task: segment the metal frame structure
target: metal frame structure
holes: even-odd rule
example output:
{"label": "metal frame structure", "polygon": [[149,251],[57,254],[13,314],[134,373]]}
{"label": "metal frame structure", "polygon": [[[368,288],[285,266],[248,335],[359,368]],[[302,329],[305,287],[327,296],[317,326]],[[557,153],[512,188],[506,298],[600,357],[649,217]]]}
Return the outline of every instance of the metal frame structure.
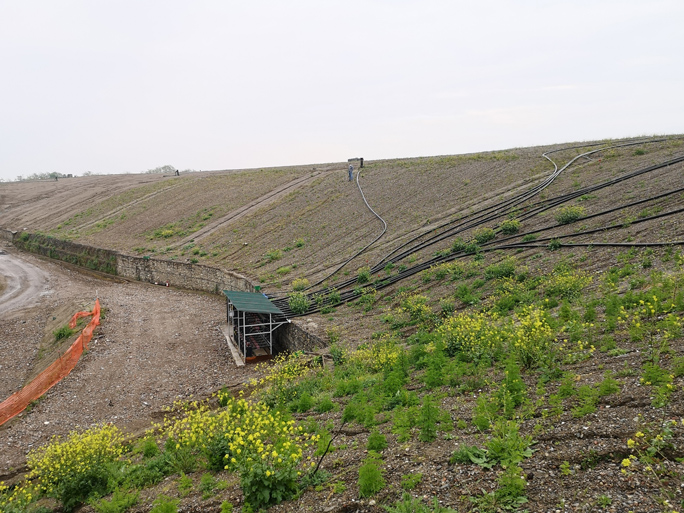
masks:
{"label": "metal frame structure", "polygon": [[263,357],[273,355],[273,332],[282,325],[290,322],[285,316],[267,297],[260,293],[254,293],[224,290],[224,294],[227,298],[227,319],[229,331],[232,340],[244,359]]}
{"label": "metal frame structure", "polygon": [[351,163],[355,161],[359,162],[359,169],[363,168],[364,166],[364,158],[362,157],[358,157],[354,158],[350,158],[349,157],[348,162]]}

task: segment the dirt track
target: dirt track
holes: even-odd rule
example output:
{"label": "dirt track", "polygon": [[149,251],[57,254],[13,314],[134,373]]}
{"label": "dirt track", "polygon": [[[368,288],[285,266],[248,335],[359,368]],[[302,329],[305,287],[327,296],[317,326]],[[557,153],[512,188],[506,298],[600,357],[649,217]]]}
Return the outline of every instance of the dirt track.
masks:
{"label": "dirt track", "polygon": [[24,269],[35,269],[38,286],[42,279],[52,293],[38,296],[35,304],[24,303],[0,320],[0,400],[20,388],[29,377],[33,368],[41,365],[38,348],[50,320],[67,303],[89,308],[98,294],[105,314],[88,351],[71,374],[53,388],[27,413],[22,414],[0,428],[0,480],[21,468],[28,450],[45,442],[54,434],[64,434],[75,428],[110,421],[131,431],[147,427],[165,405],[170,405],[175,399],[205,396],[223,385],[249,380],[252,370],[238,370],[226,349],[224,339],[217,328],[225,313],[225,303],[216,296],[200,295],[165,287],[118,281],[104,281],[35,257],[14,252],[12,257],[1,257]]}
{"label": "dirt track", "polygon": [[0,274],[4,279],[5,288],[0,295],[0,316],[7,317],[15,310],[37,303],[40,298],[41,294],[48,293],[45,273],[35,266],[10,254],[0,252]]}

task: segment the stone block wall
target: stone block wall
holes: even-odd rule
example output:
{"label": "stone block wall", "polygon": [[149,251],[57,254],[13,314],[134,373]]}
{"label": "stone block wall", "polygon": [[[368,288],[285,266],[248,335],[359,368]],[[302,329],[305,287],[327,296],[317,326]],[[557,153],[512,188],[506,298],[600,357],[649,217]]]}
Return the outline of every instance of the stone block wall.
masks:
{"label": "stone block wall", "polygon": [[162,260],[118,254],[116,271],[117,275],[129,278],[152,283],[164,283],[168,281],[170,285],[191,290],[196,290],[219,294],[225,289],[253,292],[254,288],[248,279],[236,273],[202,265],[168,260]]}
{"label": "stone block wall", "polygon": [[17,247],[26,251],[39,254],[91,269],[110,274],[116,274],[116,264],[118,253],[110,250],[94,247],[54,238],[46,235],[23,232],[14,237],[13,243]]}
{"label": "stone block wall", "polygon": [[308,352],[323,348],[327,345],[321,338],[306,331],[298,322],[293,320],[291,323],[284,325],[277,330],[277,340],[279,348],[290,351],[304,351]]}
{"label": "stone block wall", "polygon": [[164,283],[168,281],[171,286],[187,289],[220,294],[224,289],[254,292],[254,287],[248,279],[236,273],[198,264],[125,255],[115,251],[84,245],[39,234],[22,233],[14,238],[14,245],[21,249],[110,274],[151,283]]}
{"label": "stone block wall", "polygon": [[15,236],[16,232],[14,231],[9,230],[5,229],[0,229],[0,240],[3,240],[8,242],[12,242]]}

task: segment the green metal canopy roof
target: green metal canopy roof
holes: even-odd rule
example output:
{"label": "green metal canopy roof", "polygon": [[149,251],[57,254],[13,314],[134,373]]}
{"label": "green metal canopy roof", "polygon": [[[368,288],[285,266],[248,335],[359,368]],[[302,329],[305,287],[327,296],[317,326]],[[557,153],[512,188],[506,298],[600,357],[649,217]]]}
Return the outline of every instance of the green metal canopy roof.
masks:
{"label": "green metal canopy roof", "polygon": [[267,297],[260,293],[255,293],[239,291],[223,290],[223,292],[237,310],[250,312],[278,314],[284,315],[282,311],[275,306]]}

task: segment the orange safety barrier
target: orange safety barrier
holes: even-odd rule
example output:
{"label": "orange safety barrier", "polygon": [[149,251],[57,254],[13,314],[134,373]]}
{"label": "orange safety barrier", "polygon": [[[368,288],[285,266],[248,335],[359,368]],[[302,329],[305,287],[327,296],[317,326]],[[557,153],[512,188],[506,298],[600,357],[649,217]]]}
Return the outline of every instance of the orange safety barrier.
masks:
{"label": "orange safety barrier", "polygon": [[92,312],[79,312],[74,315],[69,324],[71,328],[75,327],[78,318],[93,315],[91,320],[68,350],[23,388],[12,395],[0,404],[0,426],[20,413],[28,406],[30,402],[38,399],[73,370],[81,355],[91,341],[94,329],[100,324],[100,306],[98,298]]}

